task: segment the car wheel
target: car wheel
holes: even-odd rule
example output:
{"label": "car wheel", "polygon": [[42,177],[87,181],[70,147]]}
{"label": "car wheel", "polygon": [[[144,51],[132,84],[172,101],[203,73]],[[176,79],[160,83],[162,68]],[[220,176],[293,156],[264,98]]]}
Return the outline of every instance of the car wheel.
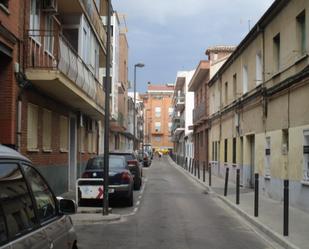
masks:
{"label": "car wheel", "polygon": [[130,195],[126,200],[126,202],[127,206],[132,207],[133,205],[134,200],[133,199],[133,192],[132,190]]}

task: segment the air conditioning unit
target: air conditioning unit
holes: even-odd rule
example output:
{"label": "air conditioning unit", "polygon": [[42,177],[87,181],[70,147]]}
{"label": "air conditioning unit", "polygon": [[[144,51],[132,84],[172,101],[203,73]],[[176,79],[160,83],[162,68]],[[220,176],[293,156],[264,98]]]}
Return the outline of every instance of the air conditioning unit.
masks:
{"label": "air conditioning unit", "polygon": [[43,0],[43,4],[42,11],[52,13],[57,13],[57,0]]}

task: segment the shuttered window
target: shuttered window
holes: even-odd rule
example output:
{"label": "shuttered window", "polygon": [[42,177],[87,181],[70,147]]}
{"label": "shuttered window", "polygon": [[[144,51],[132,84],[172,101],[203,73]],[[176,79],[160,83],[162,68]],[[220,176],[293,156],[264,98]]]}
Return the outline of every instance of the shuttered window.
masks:
{"label": "shuttered window", "polygon": [[43,150],[46,151],[50,151],[51,149],[51,143],[52,125],[52,112],[46,109],[43,109]]}
{"label": "shuttered window", "polygon": [[38,150],[38,106],[28,103],[27,118],[27,149],[31,151],[36,150]]}
{"label": "shuttered window", "polygon": [[92,136],[93,136],[92,132],[88,132],[88,153],[92,153]]}
{"label": "shuttered window", "polygon": [[68,118],[64,116],[60,116],[60,151],[63,152],[68,152]]}

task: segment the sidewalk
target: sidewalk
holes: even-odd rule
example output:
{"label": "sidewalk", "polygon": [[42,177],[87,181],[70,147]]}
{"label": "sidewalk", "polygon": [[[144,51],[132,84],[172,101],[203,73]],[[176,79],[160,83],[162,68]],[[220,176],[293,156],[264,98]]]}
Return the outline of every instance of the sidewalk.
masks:
{"label": "sidewalk", "polygon": [[188,174],[207,188],[211,192],[215,194],[228,205],[236,211],[242,216],[269,236],[285,248],[309,248],[309,214],[298,209],[290,207],[289,212],[289,237],[283,237],[283,203],[268,198],[260,194],[259,199],[259,217],[255,218],[254,215],[254,189],[240,188],[240,205],[236,205],[236,184],[229,182],[228,185],[228,192],[227,197],[223,197],[224,189],[224,179],[218,177],[212,174],[212,187],[208,186],[209,175],[206,171],[206,183],[203,182],[203,172],[200,173],[200,181],[196,175],[196,177],[178,165],[169,158],[169,161],[174,165],[179,167]]}
{"label": "sidewalk", "polygon": [[[121,219],[121,215],[119,214],[113,214],[111,208],[109,208],[109,215],[107,216],[103,216],[102,213],[102,208],[100,207],[78,207],[77,212],[76,214],[70,215],[75,226],[76,225],[83,225],[100,223],[111,222],[117,221]],[[76,193],[72,191],[72,192],[63,193],[61,197],[73,200],[77,199],[76,198]]]}

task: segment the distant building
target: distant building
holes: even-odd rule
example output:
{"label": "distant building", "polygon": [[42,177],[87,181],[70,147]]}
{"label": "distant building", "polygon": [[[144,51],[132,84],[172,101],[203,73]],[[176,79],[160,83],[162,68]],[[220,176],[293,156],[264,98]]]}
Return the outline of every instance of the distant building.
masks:
{"label": "distant building", "polygon": [[149,84],[147,92],[140,97],[143,99],[144,107],[144,143],[148,143],[152,144],[152,147],[156,149],[172,149],[173,145],[171,135],[171,125],[172,127],[171,117],[173,112],[172,101],[172,96],[174,92],[174,84],[160,85],[155,85]]}
{"label": "distant building", "polygon": [[177,162],[183,164],[186,157],[187,159],[193,158],[194,154],[194,150],[192,132],[190,129],[193,123],[192,120],[192,113],[194,106],[194,93],[188,91],[188,86],[195,71],[181,71],[177,73],[176,81],[175,86],[172,103],[173,104],[172,123],[171,131],[172,139],[174,146],[174,154],[177,158]]}
{"label": "distant building", "polygon": [[195,150],[194,155],[195,158],[201,165],[205,163],[205,166],[208,167],[209,160],[208,149],[208,131],[209,127],[208,122],[209,108],[208,85],[209,79],[213,76],[229,57],[231,53],[235,50],[235,46],[214,46],[206,49],[206,55],[208,55],[208,60],[201,60],[190,82],[188,87],[189,91],[194,92],[194,99],[193,122],[193,127],[192,127],[194,139],[194,146]]}

